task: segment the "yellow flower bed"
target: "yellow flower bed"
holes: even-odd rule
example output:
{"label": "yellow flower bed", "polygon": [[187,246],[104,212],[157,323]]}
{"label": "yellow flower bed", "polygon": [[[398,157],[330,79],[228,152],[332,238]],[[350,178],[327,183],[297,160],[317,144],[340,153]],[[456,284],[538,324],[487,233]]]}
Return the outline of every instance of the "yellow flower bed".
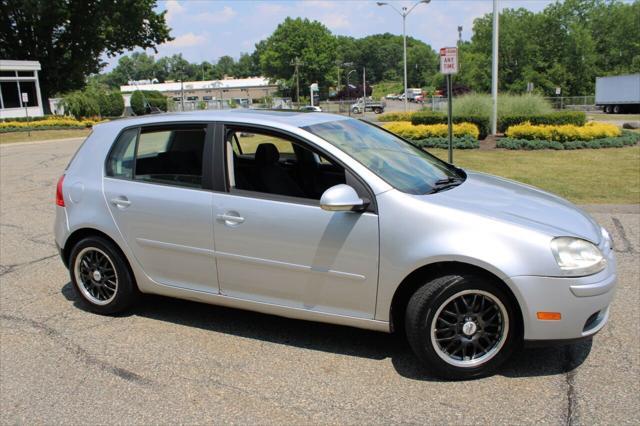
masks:
{"label": "yellow flower bed", "polygon": [[[448,128],[446,124],[420,125],[414,125],[409,122],[390,122],[383,125],[384,128],[404,138],[409,139],[417,140],[435,137],[447,137],[448,133]],[[453,125],[453,133],[455,137],[471,136],[476,139],[479,137],[479,131],[477,125],[465,122]]]}
{"label": "yellow flower bed", "polygon": [[569,125],[533,125],[528,122],[522,124],[510,126],[505,133],[507,137],[518,139],[555,141],[563,142],[568,141],[586,141],[603,138],[621,136],[622,132],[616,125],[604,123],[592,122],[588,123],[583,126]]}
{"label": "yellow flower bed", "polygon": [[0,122],[0,129],[8,129],[13,128],[17,129],[28,128],[33,128],[66,127],[91,127],[101,121],[97,119],[89,119],[77,120],[71,117],[57,116],[52,116],[52,117],[41,120],[26,122],[28,121],[10,121]]}

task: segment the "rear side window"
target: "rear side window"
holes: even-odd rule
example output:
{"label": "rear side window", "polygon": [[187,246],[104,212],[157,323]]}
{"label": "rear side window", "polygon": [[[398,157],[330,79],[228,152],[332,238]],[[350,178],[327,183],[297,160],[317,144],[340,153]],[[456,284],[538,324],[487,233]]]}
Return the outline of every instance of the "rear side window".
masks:
{"label": "rear side window", "polygon": [[186,125],[169,127],[142,129],[138,140],[134,174],[135,180],[196,188],[202,188],[203,163],[206,129],[205,125]]}
{"label": "rear side window", "polygon": [[122,133],[116,142],[111,152],[107,165],[107,176],[132,179],[133,177],[133,172],[135,147],[138,129],[129,129]]}

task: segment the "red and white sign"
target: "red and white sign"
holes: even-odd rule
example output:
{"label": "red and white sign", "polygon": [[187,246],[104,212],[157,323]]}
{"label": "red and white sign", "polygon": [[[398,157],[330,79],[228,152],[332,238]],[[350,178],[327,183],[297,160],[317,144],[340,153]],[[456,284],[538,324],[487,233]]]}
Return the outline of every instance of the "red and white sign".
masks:
{"label": "red and white sign", "polygon": [[446,74],[454,74],[458,73],[458,57],[457,52],[458,52],[456,47],[446,47],[440,49],[440,67],[441,73]]}

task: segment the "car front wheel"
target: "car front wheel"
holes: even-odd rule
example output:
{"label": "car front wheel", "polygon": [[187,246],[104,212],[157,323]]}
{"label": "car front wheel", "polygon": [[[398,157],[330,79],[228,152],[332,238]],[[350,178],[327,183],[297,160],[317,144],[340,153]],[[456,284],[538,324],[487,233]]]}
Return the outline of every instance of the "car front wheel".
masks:
{"label": "car front wheel", "polygon": [[137,299],[138,291],[126,261],[114,244],[100,237],[89,237],[80,241],[73,247],[70,258],[70,273],[73,286],[83,305],[89,310],[96,313],[108,315],[120,312],[128,308]]}
{"label": "car front wheel", "polygon": [[408,303],[405,320],[407,338],[415,354],[432,372],[441,377],[449,379],[471,379],[491,375],[509,357],[519,337],[517,321],[512,302],[502,288],[484,277],[472,275],[447,275],[430,281],[417,290]]}

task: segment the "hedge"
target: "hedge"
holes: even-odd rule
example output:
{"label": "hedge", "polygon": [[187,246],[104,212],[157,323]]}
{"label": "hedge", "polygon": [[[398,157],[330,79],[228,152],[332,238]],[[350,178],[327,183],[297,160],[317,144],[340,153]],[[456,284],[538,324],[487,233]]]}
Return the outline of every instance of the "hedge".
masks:
{"label": "hedge", "polygon": [[98,120],[89,119],[81,120],[77,120],[69,117],[55,116],[54,119],[51,115],[48,119],[31,122],[19,121],[6,121],[0,123],[0,133],[5,133],[18,131],[37,130],[68,129],[84,128],[91,127],[100,121]]}
{"label": "hedge", "polygon": [[152,108],[154,107],[159,109],[162,111],[167,111],[167,99],[160,91],[141,91],[135,90],[132,94],[130,101],[133,112],[137,115],[149,114],[151,111],[149,107],[145,105],[145,99]]}
{"label": "hedge", "polygon": [[612,124],[592,122],[583,126],[567,125],[533,125],[527,122],[526,123],[510,126],[505,133],[507,137],[515,139],[538,140],[543,140],[564,142],[569,141],[589,141],[595,139],[610,138],[614,138],[622,135],[620,128]]}
{"label": "hedge", "polygon": [[497,140],[496,147],[512,150],[536,150],[543,149],[566,150],[591,148],[589,149],[621,147],[635,145],[640,141],[640,134],[623,130],[622,136],[616,137],[611,137],[589,140],[591,141],[569,141],[562,143],[557,141],[537,140],[516,139],[507,137]]}
{"label": "hedge", "polygon": [[586,114],[581,111],[561,111],[547,114],[531,115],[505,115],[500,118],[498,124],[498,131],[505,132],[509,127],[527,122],[528,122],[534,125],[567,125],[584,126],[586,122]]}
{"label": "hedge", "polygon": [[[417,140],[435,137],[447,137],[448,131],[447,125],[443,124],[423,125],[414,125],[408,122],[398,121],[400,122],[390,122],[383,125],[384,128],[406,139]],[[453,134],[457,137],[470,136],[477,140],[479,133],[477,125],[470,123],[459,123],[453,125]]]}
{"label": "hedge", "polygon": [[[479,131],[479,139],[484,139],[489,134],[490,124],[489,117],[469,115],[453,115],[453,123],[471,123],[476,125]],[[412,116],[411,121],[412,124],[417,125],[443,124],[447,124],[447,115],[442,113],[424,112],[417,112]]]}
{"label": "hedge", "polygon": [[412,116],[416,113],[412,112],[392,112],[388,113],[385,113],[378,116],[377,118],[379,122],[389,122],[404,121],[409,122],[412,120]]}
{"label": "hedge", "polygon": [[[411,142],[422,148],[433,148],[448,149],[448,138],[440,137],[434,137],[418,140],[414,140]],[[458,149],[479,149],[479,142],[477,139],[470,136],[464,136],[462,137],[454,137],[452,141],[453,143],[453,148]]]}

